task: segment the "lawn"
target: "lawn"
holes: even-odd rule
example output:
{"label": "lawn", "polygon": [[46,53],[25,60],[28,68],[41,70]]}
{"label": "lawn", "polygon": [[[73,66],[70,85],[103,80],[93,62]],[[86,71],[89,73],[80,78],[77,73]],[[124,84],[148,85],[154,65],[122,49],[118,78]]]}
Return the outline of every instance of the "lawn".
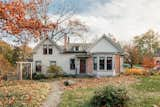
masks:
{"label": "lawn", "polygon": [[102,87],[108,85],[112,85],[116,86],[125,87],[126,88],[128,92],[128,96],[130,97],[130,101],[128,103],[128,107],[153,107],[153,105],[155,105],[160,106],[160,76],[141,77],[127,76],[122,76],[118,77],[115,77],[95,79],[91,78],[92,79],[72,79],[77,83],[72,86],[68,87],[64,87],[65,89],[64,93],[62,97],[62,101],[60,105],[60,107],[91,107],[89,103],[90,101],[90,100],[94,94],[94,92],[97,88]]}
{"label": "lawn", "polygon": [[44,82],[32,81],[4,81],[0,83],[0,106],[5,105],[4,107],[36,107],[40,106],[42,102],[47,96],[50,90],[50,86],[49,83]]}

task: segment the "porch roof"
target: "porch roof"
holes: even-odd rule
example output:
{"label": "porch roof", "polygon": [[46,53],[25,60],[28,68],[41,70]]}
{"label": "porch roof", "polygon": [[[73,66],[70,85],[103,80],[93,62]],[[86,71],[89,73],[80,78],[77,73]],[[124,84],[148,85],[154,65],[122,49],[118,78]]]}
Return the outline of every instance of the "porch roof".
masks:
{"label": "porch roof", "polygon": [[91,54],[87,53],[80,53],[75,56],[78,58],[86,58],[91,57]]}

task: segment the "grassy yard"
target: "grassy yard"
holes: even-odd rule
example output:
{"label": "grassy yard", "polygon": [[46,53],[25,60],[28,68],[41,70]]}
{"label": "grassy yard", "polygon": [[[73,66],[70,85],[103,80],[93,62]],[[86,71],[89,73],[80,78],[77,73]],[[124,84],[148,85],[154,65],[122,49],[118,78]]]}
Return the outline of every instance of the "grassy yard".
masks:
{"label": "grassy yard", "polygon": [[[128,107],[153,107],[153,105],[155,105],[160,106],[160,76],[142,77],[124,76],[120,76],[122,77],[106,78],[102,78],[97,80],[95,79],[74,79],[76,82],[76,84],[70,87],[65,87],[66,90],[65,91],[62,97],[62,101],[60,105],[60,107],[91,107],[89,103],[90,101],[90,100],[94,94],[94,92],[97,88],[112,84],[112,85],[124,87],[128,90],[128,94],[130,98],[130,100],[128,103]],[[87,86],[85,85],[88,84]]]}
{"label": "grassy yard", "polygon": [[50,90],[50,85],[48,83],[35,81],[4,81],[0,83],[0,107],[3,105],[6,105],[3,107],[38,107],[46,97],[48,94]]}

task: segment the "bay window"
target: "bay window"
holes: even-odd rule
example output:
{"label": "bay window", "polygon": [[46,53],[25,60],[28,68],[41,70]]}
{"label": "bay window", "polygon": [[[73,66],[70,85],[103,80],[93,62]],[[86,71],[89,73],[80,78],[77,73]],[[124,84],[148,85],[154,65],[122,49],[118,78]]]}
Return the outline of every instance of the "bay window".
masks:
{"label": "bay window", "polygon": [[93,69],[96,70],[97,70],[97,57],[93,57]]}
{"label": "bay window", "polygon": [[105,68],[105,57],[100,57],[99,60],[99,68],[100,70],[104,70]]}
{"label": "bay window", "polygon": [[106,66],[107,70],[112,70],[112,57],[107,57],[106,64],[107,68]]}

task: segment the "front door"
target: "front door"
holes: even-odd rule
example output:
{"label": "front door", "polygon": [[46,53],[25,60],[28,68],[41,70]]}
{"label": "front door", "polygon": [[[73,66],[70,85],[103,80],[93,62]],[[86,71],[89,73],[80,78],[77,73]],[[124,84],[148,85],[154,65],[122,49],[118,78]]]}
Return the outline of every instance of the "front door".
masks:
{"label": "front door", "polygon": [[80,73],[86,73],[86,60],[84,59],[80,59]]}

